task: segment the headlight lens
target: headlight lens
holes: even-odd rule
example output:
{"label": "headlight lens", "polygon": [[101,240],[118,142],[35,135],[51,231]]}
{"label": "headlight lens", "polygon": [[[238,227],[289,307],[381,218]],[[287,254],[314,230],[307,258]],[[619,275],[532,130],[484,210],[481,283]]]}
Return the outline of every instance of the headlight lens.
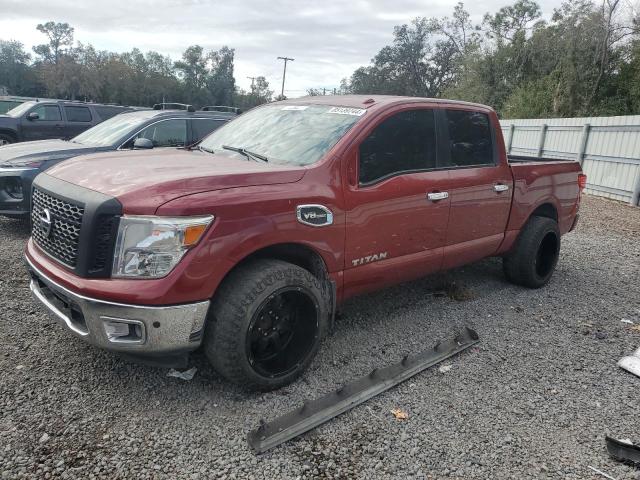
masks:
{"label": "headlight lens", "polygon": [[19,177],[6,177],[5,182],[5,189],[9,196],[14,199],[23,200],[23,193],[22,182]]}
{"label": "headlight lens", "polygon": [[124,216],[120,220],[115,249],[112,273],[112,277],[127,278],[160,278],[165,276],[174,268],[189,249],[196,245],[214,218],[213,216],[184,217]]}

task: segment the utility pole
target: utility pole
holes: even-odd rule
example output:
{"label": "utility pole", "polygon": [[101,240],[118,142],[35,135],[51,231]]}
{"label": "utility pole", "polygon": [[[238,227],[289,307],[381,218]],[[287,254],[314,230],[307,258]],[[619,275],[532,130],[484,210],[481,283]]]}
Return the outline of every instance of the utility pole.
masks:
{"label": "utility pole", "polygon": [[257,77],[246,76],[248,77],[246,78],[251,80],[251,93],[253,94],[255,91],[255,81]]}
{"label": "utility pole", "polygon": [[284,90],[286,74],[287,63],[288,61],[292,61],[296,60],[294,58],[284,57],[278,57],[276,58],[284,61],[284,64],[283,77],[282,84],[281,97],[284,97]]}

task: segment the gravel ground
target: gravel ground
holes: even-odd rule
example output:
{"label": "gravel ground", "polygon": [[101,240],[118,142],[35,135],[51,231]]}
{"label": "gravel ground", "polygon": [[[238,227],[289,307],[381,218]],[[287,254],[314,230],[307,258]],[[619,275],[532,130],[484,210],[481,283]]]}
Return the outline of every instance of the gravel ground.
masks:
{"label": "gravel ground", "polygon": [[[640,442],[640,379],[617,368],[616,360],[640,346],[640,332],[620,319],[628,319],[640,324],[640,209],[587,196],[578,230],[565,237],[558,269],[550,285],[534,292],[505,283],[499,260],[491,259],[446,274],[410,283],[351,301],[345,306],[333,336],[328,339],[307,375],[293,385],[269,394],[250,394],[221,381],[198,354],[193,360],[199,371],[190,383],[166,376],[166,371],[131,364],[74,339],[45,316],[30,298],[21,253],[28,232],[22,223],[0,219],[0,306],[0,470],[3,478],[432,478],[564,478],[601,478],[587,467],[592,465],[617,479],[640,479],[640,471],[609,459],[604,446],[605,433]],[[425,348],[467,324],[478,330],[482,343],[445,363],[453,368],[443,373],[435,367],[300,438],[260,456],[251,453],[244,438],[261,418],[272,418],[351,379]],[[399,407],[409,414],[405,421],[396,420],[389,410]],[[448,296],[432,295],[445,288]]]}

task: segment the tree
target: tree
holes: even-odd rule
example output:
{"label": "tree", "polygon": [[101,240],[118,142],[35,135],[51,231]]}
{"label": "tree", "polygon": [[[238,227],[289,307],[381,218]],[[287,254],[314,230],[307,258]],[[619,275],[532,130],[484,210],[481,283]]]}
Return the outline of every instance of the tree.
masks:
{"label": "tree", "polygon": [[34,47],[34,52],[46,61],[57,65],[63,55],[67,53],[72,48],[74,37],[74,29],[67,23],[58,23],[50,21],[44,24],[38,24],[36,29],[48,37],[50,43],[39,45]]}
{"label": "tree", "polygon": [[234,63],[235,50],[224,45],[219,51],[211,51],[208,55],[211,66],[207,78],[208,101],[216,105],[230,105],[233,101],[233,95],[235,90]]}
{"label": "tree", "polygon": [[19,95],[28,95],[37,94],[39,86],[37,79],[29,64],[31,59],[30,55],[25,51],[22,43],[15,41],[8,41],[0,40],[0,85],[6,88],[9,93]]}
{"label": "tree", "polygon": [[356,69],[349,81],[348,90],[355,93],[381,93],[436,97],[446,88],[453,84],[461,66],[461,59],[470,52],[478,48],[479,38],[476,27],[471,24],[469,14],[464,9],[463,4],[459,2],[454,9],[453,17],[440,19],[419,17],[413,20],[411,25],[395,26],[393,44],[382,48],[372,61],[372,65]]}

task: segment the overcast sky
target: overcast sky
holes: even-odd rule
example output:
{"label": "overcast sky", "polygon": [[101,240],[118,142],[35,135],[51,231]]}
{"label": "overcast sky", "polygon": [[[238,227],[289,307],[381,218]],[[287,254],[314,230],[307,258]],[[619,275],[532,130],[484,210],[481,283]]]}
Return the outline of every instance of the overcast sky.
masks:
{"label": "overcast sky", "polygon": [[[246,89],[251,83],[246,77],[264,75],[277,94],[280,90],[282,79],[282,62],[275,57],[286,56],[296,58],[288,67],[285,94],[291,97],[304,95],[307,88],[335,88],[358,67],[367,64],[380,48],[390,43],[394,26],[409,22],[416,16],[437,16],[450,15],[456,2],[441,0],[327,0],[320,2],[288,0],[92,0],[0,0],[0,39],[20,41],[30,50],[33,45],[45,42],[45,37],[35,29],[36,25],[50,20],[68,23],[75,28],[75,39],[100,49],[122,52],[137,47],[143,51],[154,50],[178,59],[186,47],[197,43],[207,49],[217,49],[224,45],[235,48],[235,75],[238,85]],[[466,7],[477,22],[487,10],[493,12],[511,1],[507,0],[468,1]],[[546,17],[560,1],[542,0],[541,5]]]}

